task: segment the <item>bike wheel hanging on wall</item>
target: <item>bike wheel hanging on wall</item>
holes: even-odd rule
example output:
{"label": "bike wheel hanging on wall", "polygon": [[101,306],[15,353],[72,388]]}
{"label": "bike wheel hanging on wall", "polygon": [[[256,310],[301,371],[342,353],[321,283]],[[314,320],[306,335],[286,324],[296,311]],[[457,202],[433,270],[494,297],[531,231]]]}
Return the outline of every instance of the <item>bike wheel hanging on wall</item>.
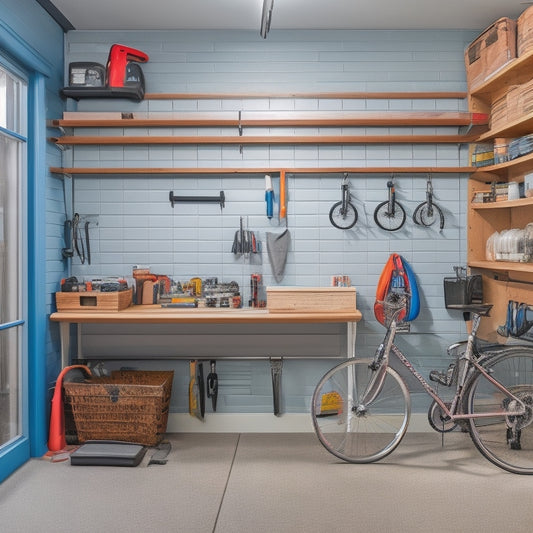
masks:
{"label": "bike wheel hanging on wall", "polygon": [[355,225],[358,219],[358,213],[351,201],[351,196],[349,190],[349,185],[348,174],[345,172],[341,185],[341,192],[342,190],[341,200],[332,206],[329,213],[329,218],[332,225],[339,229],[350,229]]}
{"label": "bike wheel hanging on wall", "polygon": [[406,220],[406,212],[400,203],[396,200],[394,183],[393,178],[387,182],[388,194],[388,199],[377,206],[374,212],[374,222],[382,229],[388,231],[396,231],[402,228]]}
{"label": "bike wheel hanging on wall", "polygon": [[427,227],[432,226],[439,219],[439,227],[442,231],[445,222],[444,215],[439,206],[433,202],[433,189],[431,176],[429,176],[427,180],[426,195],[426,200],[416,207],[413,213],[413,220],[415,224]]}

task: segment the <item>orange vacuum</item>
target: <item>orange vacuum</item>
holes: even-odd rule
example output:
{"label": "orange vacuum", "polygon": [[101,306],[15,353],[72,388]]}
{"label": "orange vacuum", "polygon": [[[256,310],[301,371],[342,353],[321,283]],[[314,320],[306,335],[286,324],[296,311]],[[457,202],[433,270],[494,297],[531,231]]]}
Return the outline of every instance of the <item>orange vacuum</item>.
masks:
{"label": "orange vacuum", "polygon": [[48,448],[50,452],[57,452],[63,450],[66,446],[64,409],[63,394],[63,381],[66,374],[71,370],[77,368],[84,370],[90,377],[91,371],[86,365],[71,365],[63,369],[60,373],[57,379],[51,404],[51,408],[49,432]]}
{"label": "orange vacuum", "polygon": [[140,102],[144,98],[145,90],[144,76],[139,63],[144,63],[148,61],[148,55],[141,51],[121,44],[112,44],[106,67],[101,64],[92,62],[74,62],[69,64],[69,86],[61,90],[61,95],[79,100],[81,98],[126,98]]}

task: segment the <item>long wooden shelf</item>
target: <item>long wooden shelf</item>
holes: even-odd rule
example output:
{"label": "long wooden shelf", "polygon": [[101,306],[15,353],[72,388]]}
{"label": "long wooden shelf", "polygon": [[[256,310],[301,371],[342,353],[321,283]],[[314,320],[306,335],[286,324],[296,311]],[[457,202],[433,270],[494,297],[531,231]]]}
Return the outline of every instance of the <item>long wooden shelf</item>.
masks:
{"label": "long wooden shelf", "polygon": [[505,162],[493,165],[489,165],[484,167],[477,167],[472,176],[475,179],[479,181],[486,181],[486,178],[485,174],[496,174],[503,177],[507,176],[509,170],[511,169],[518,173],[530,171],[533,169],[533,153]]}
{"label": "long wooden shelf", "polygon": [[508,123],[504,126],[496,129],[493,129],[481,134],[478,139],[479,142],[483,142],[489,140],[499,137],[518,137],[530,134],[533,132],[533,113],[531,113],[522,117],[518,120]]}
{"label": "long wooden shelf", "polygon": [[313,135],[309,136],[303,135],[276,135],[246,136],[233,135],[227,136],[221,135],[209,136],[70,136],[54,137],[49,140],[58,145],[191,145],[273,145],[336,144],[341,145],[354,144],[460,144],[472,142],[476,137],[472,135],[340,135]]}
{"label": "long wooden shelf", "polygon": [[498,202],[478,203],[472,203],[471,205],[473,210],[486,210],[508,208],[513,208],[522,207],[533,206],[533,198],[522,198],[524,199],[511,200]]}
{"label": "long wooden shelf", "polygon": [[280,99],[288,98],[311,99],[360,99],[364,100],[371,99],[464,99],[468,95],[464,92],[427,91],[425,92],[320,92],[316,93],[304,92],[270,93],[146,93],[144,98],[147,100],[172,100],[183,99],[190,100],[213,99],[253,99],[257,98]]}
{"label": "long wooden shelf", "polygon": [[465,126],[469,127],[484,126],[488,124],[489,118],[488,114],[461,112],[362,112],[358,113],[340,112],[220,112],[208,114],[191,112],[174,114],[160,113],[150,114],[130,113],[79,113],[69,113],[67,118],[51,120],[50,125],[54,127],[78,127],[91,128],[118,127],[122,128],[135,127],[285,127],[321,126],[326,127],[361,126]]}
{"label": "long wooden shelf", "polygon": [[508,262],[500,261],[468,261],[468,266],[472,268],[479,268],[487,270],[498,271],[509,271],[529,273],[533,273],[533,263]]}
{"label": "long wooden shelf", "polygon": [[521,84],[531,80],[531,73],[533,70],[533,49],[523,55],[510,61],[503,67],[497,71],[488,79],[477,87],[470,90],[470,96],[483,100],[490,105],[493,97],[499,93],[498,92],[515,85]]}
{"label": "long wooden shelf", "polygon": [[[70,175],[108,175],[185,174],[215,174],[219,175],[230,174],[264,174],[280,172],[281,168],[193,168],[143,168],[139,167],[125,168],[108,167],[98,168],[50,167],[50,172],[57,174]],[[284,171],[291,174],[319,174],[323,176],[329,174],[336,178],[339,173],[364,174],[424,174],[447,173],[452,174],[473,172],[475,169],[471,167],[334,167],[290,168],[284,167]]]}

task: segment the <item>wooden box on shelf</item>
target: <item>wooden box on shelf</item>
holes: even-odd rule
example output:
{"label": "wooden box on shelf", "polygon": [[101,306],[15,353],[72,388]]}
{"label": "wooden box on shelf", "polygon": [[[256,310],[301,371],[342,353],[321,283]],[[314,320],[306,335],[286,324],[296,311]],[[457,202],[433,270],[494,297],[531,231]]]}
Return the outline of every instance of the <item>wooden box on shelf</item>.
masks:
{"label": "wooden box on shelf", "polygon": [[92,310],[117,311],[129,307],[132,303],[132,288],[123,291],[109,292],[90,291],[84,292],[56,292],[56,305],[58,311],[72,311],[88,309]]}
{"label": "wooden box on shelf", "polygon": [[353,312],[356,308],[356,291],[355,287],[267,287],[267,309],[271,312],[322,312],[326,311],[337,312]]}

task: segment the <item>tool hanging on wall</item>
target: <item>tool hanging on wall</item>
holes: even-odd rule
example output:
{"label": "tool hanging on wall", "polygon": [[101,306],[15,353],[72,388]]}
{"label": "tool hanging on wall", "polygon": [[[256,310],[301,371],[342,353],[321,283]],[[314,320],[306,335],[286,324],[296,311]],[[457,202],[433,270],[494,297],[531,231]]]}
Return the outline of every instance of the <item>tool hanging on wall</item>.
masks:
{"label": "tool hanging on wall", "polygon": [[240,227],[235,233],[232,249],[232,253],[236,255],[247,255],[251,253],[254,254],[259,253],[261,248],[260,242],[256,237],[255,233],[247,229],[244,221],[244,217],[240,217]]}
{"label": "tool hanging on wall", "polygon": [[274,192],[272,184],[272,180],[271,176],[267,174],[265,177],[265,191],[266,213],[267,216],[270,220],[273,216]]}
{"label": "tool hanging on wall", "polygon": [[272,272],[276,282],[279,283],[283,278],[291,241],[291,236],[288,229],[287,216],[287,196],[286,175],[284,170],[280,170],[279,200],[279,219],[280,223],[284,220],[286,228],[281,234],[267,232],[266,237],[267,249],[269,260],[271,264]]}
{"label": "tool hanging on wall", "polygon": [[210,364],[210,372],[207,377],[206,381],[207,385],[207,398],[211,398],[213,411],[216,412],[217,405],[218,391],[218,376],[216,372],[216,361],[211,359]]}
{"label": "tool hanging on wall", "polygon": [[169,201],[174,209],[174,204],[179,202],[184,203],[219,203],[221,210],[225,207],[225,194],[221,190],[219,196],[210,197],[208,196],[175,196],[172,190],[169,193]]}
{"label": "tool hanging on wall", "polygon": [[280,222],[283,218],[287,227],[287,197],[286,178],[285,171],[281,169],[280,174],[280,183],[279,216]]}
{"label": "tool hanging on wall", "polygon": [[426,189],[426,200],[416,207],[413,213],[413,221],[418,225],[428,227],[434,224],[439,218],[439,227],[442,231],[445,222],[444,215],[440,207],[433,202],[433,188],[431,176],[428,175]]}
{"label": "tool hanging on wall", "polygon": [[189,390],[189,414],[192,416],[197,418],[202,421],[204,420],[205,406],[205,401],[203,398],[204,391],[203,384],[203,369],[202,364],[195,360],[191,360],[189,364],[190,373]]}

